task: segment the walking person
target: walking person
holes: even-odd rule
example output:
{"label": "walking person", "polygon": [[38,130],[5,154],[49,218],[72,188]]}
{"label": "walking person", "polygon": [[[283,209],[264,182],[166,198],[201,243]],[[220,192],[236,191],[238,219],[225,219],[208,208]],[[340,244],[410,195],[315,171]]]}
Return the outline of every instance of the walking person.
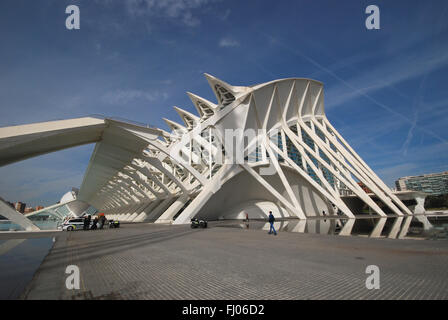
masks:
{"label": "walking person", "polygon": [[97,218],[98,216],[98,229],[102,229],[105,222],[104,217],[105,219],[104,214],[105,213],[98,213]]}
{"label": "walking person", "polygon": [[88,223],[87,225],[88,221],[87,223],[87,217],[84,217],[83,220],[83,230],[87,230],[87,229]]}
{"label": "walking person", "polygon": [[93,220],[93,224],[92,225],[91,230],[96,230],[97,228],[98,219],[96,216]]}
{"label": "walking person", "polygon": [[269,234],[272,234],[272,230],[274,233],[274,235],[277,235],[277,233],[274,227],[275,218],[272,213],[272,211],[269,211],[269,217],[270,229]]}
{"label": "walking person", "polygon": [[105,223],[105,218],[104,214],[100,216],[99,219],[99,229],[103,229],[103,227]]}
{"label": "walking person", "polygon": [[91,219],[91,215],[88,215],[87,218],[86,226],[86,230],[89,230],[90,228]]}

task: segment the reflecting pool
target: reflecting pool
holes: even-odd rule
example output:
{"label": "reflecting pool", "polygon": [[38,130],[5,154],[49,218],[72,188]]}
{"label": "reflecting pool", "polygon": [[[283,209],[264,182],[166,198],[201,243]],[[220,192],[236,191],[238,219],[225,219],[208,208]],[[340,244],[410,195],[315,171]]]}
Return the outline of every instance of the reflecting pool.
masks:
{"label": "reflecting pool", "polygon": [[34,274],[53,245],[53,238],[37,238],[33,239],[22,239],[0,240],[0,300],[11,299],[17,299],[31,281]]}
{"label": "reflecting pool", "polygon": [[[405,239],[434,240],[444,240],[448,239],[448,216],[435,216],[415,215],[417,216],[376,218],[370,217],[358,217],[354,219],[350,219],[335,217],[302,220],[294,219],[278,219],[274,224],[275,229],[280,232],[290,232],[320,234],[347,236],[356,236],[376,238]],[[223,221],[216,225],[216,227],[226,227],[246,229],[256,229],[269,231],[270,224],[263,220],[258,220],[240,221]]]}

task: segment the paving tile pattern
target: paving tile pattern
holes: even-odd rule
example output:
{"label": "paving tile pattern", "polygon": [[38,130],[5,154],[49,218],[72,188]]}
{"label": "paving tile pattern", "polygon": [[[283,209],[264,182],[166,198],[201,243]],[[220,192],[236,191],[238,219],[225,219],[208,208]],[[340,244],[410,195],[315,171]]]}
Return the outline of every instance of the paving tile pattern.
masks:
{"label": "paving tile pattern", "polygon": [[[336,299],[448,299],[448,241],[400,240],[290,233],[285,232],[270,236],[263,230],[249,230],[221,227],[216,224],[207,229],[191,229],[187,226],[174,226],[147,224],[127,224],[120,228],[91,231],[65,232],[58,235],[54,246],[21,298],[28,299],[168,299]],[[65,268],[69,265],[76,265],[80,268],[81,280],[81,290],[68,290],[65,286]],[[367,265],[377,265],[380,269],[380,290],[368,290],[365,285],[367,276],[365,272]]]}

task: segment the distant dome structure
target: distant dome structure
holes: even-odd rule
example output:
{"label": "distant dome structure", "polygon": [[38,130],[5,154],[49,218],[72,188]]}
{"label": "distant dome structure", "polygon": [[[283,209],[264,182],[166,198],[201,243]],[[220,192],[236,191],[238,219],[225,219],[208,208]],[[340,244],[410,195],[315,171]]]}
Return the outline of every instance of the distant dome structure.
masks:
{"label": "distant dome structure", "polygon": [[68,203],[66,205],[72,216],[80,216],[88,209],[90,205],[89,204],[79,200],[77,200],[78,190],[77,188],[72,188],[72,190],[64,194],[60,200],[60,204]]}
{"label": "distant dome structure", "polygon": [[60,202],[61,203],[67,202],[69,201],[76,200],[77,196],[77,195],[73,190],[66,193],[61,197]]}

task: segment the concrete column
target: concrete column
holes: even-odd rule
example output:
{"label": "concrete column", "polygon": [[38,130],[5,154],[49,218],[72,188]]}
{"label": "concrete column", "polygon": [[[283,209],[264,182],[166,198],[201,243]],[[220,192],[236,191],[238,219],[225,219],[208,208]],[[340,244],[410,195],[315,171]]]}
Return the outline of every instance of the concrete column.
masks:
{"label": "concrete column", "polygon": [[210,188],[205,187],[199,194],[190,204],[177,218],[173,223],[174,224],[186,224],[190,222],[191,218],[195,216],[203,206],[210,198],[213,194],[213,189],[209,187]]}
{"label": "concrete column", "polygon": [[144,203],[136,207],[135,211],[133,212],[127,220],[128,221],[133,222],[133,221],[141,212],[148,204],[147,202]]}
{"label": "concrete column", "polygon": [[146,220],[151,220],[149,221],[155,220],[164,212],[173,201],[173,199],[174,198],[170,197],[162,201],[148,216]]}
{"label": "concrete column", "polygon": [[121,221],[125,221],[125,219],[127,215],[128,214],[123,213],[118,215],[117,220]]}
{"label": "concrete column", "polygon": [[22,214],[18,212],[2,200],[0,200],[0,211],[2,215],[14,223],[18,224],[19,225],[23,228],[28,231],[34,231],[41,230],[36,226],[27,218]]}
{"label": "concrete column", "polygon": [[148,217],[151,212],[156,206],[160,204],[161,200],[157,199],[155,200],[143,209],[143,210],[134,220],[134,222],[140,222],[144,221]]}
{"label": "concrete column", "polygon": [[140,206],[141,208],[142,203],[137,203],[139,204],[135,204],[128,209],[126,213],[126,215],[124,219],[126,219],[123,221],[129,221],[129,219],[135,212]]}
{"label": "concrete column", "polygon": [[176,214],[185,204],[189,200],[189,196],[181,196],[154,222],[157,223],[171,223],[173,220],[173,218]]}
{"label": "concrete column", "polygon": [[415,196],[415,200],[417,204],[416,205],[414,209],[414,214],[424,214],[426,210],[425,211],[424,205],[426,196]]}

